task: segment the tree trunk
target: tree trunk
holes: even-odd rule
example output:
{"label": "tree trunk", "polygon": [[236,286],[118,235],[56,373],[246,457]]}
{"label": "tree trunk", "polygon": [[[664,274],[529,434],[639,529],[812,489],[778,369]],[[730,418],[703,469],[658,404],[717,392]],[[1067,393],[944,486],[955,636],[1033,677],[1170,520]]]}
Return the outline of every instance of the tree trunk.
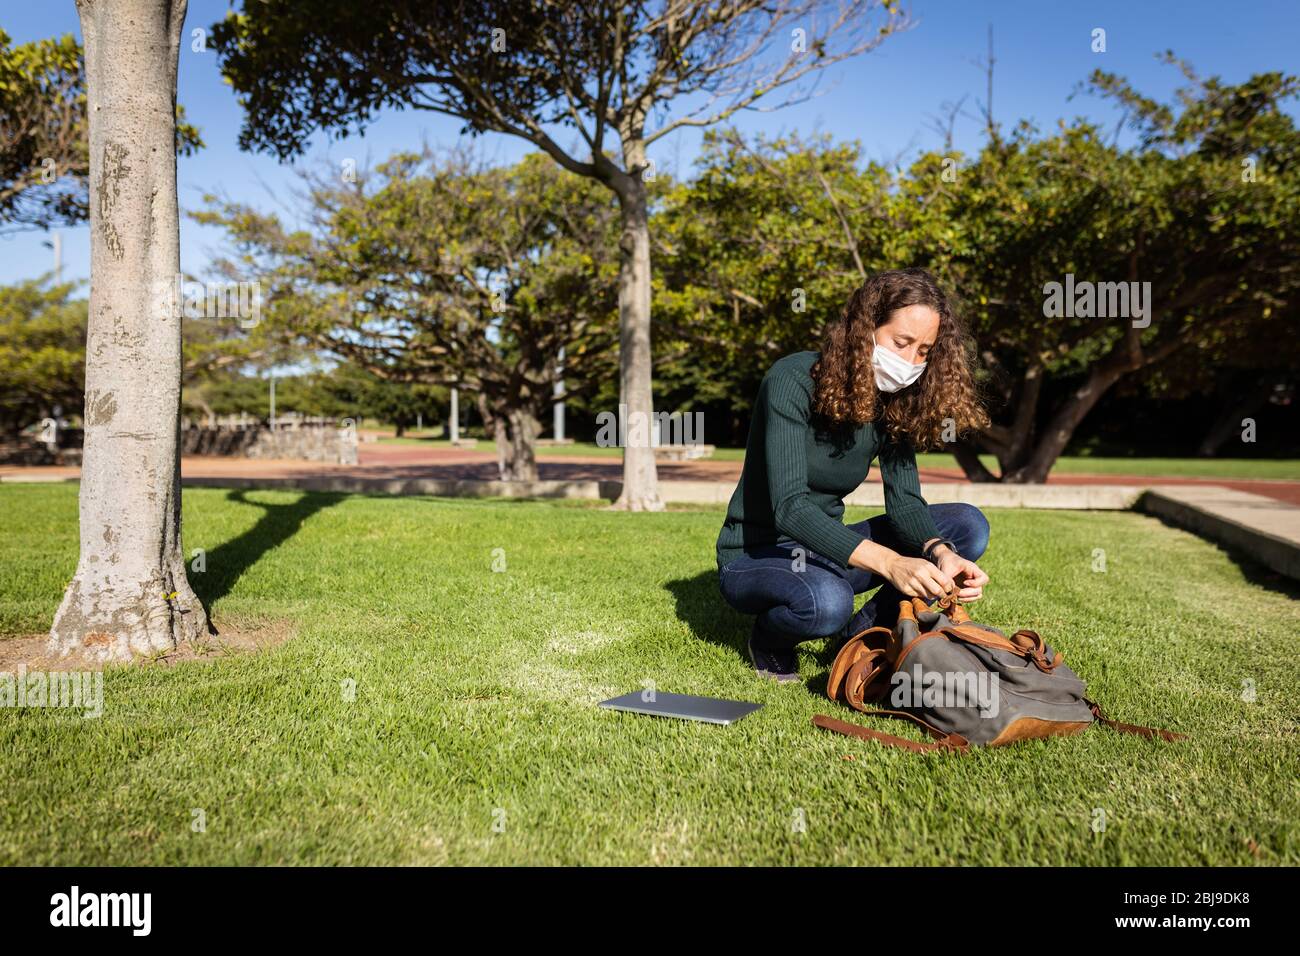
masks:
{"label": "tree trunk", "polygon": [[538,471],[535,454],[536,441],[542,431],[540,421],[531,411],[523,409],[511,409],[497,417],[495,435],[500,477],[505,481],[538,481]]}
{"label": "tree trunk", "polygon": [[187,581],[181,538],[179,455],[181,364],[181,320],[171,293],[180,268],[175,149],[176,74],[186,0],[77,0],[85,46],[91,167],[91,284],[86,355],[85,442],[80,495],[80,558],[50,632],[50,651],[64,656],[77,652],[96,659],[129,661],[136,655],[168,651],[207,630],[207,615]]}
{"label": "tree trunk", "polygon": [[985,483],[996,482],[1000,479],[984,465],[979,456],[979,449],[971,442],[962,440],[955,443],[953,447],[954,457],[970,482],[976,483]]}
{"label": "tree trunk", "polygon": [[[1022,376],[1014,401],[1014,414],[1009,425],[990,425],[971,439],[958,442],[954,449],[954,456],[971,482],[996,482],[1012,480],[1008,477],[1023,466],[1033,449],[1031,444],[1043,382],[1043,367],[1035,363],[1028,366]],[[981,452],[991,453],[997,457],[1000,476],[994,474],[978,459]]]}
{"label": "tree trunk", "polygon": [[1087,381],[1070,395],[1056,412],[1024,465],[1004,475],[1003,481],[1009,483],[1044,483],[1055,461],[1063,452],[1077,427],[1105,393],[1123,376],[1126,369],[1116,362],[1105,366],[1094,368]]}
{"label": "tree trunk", "polygon": [[480,393],[478,402],[480,413],[493,435],[497,452],[499,477],[502,481],[535,481],[539,478],[535,452],[537,440],[542,431],[540,420],[534,410],[524,407],[492,407],[484,396]]}
{"label": "tree trunk", "polygon": [[617,191],[622,217],[622,235],[620,241],[619,307],[620,325],[620,397],[627,417],[626,426],[627,442],[623,452],[623,491],[612,507],[633,511],[660,511],[665,509],[658,492],[656,462],[649,438],[653,419],[651,332],[651,265],[647,189],[640,172],[646,165],[645,147],[637,140],[624,144],[624,163],[628,173]]}
{"label": "tree trunk", "polygon": [[1013,472],[1024,465],[1032,447],[1032,441],[1045,372],[1040,364],[1033,363],[1026,368],[1023,374],[1019,391],[1015,415],[1007,436],[1007,443],[999,457],[1000,470],[1003,475]]}

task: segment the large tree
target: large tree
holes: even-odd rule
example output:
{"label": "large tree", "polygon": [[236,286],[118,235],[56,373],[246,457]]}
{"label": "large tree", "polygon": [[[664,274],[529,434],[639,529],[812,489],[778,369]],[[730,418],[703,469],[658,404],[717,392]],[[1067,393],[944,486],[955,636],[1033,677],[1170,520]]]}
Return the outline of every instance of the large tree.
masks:
{"label": "large tree", "polygon": [[77,652],[104,659],[130,660],[137,654],[165,652],[207,630],[207,615],[187,580],[181,541],[179,446],[182,320],[167,294],[179,272],[179,229],[176,180],[176,79],[186,0],[77,0],[85,48],[90,167],[91,282],[86,360],[85,443],[80,495],[80,558],[51,629],[50,650],[64,655]]}
{"label": "large tree", "polygon": [[[860,160],[853,146],[787,141],[745,143],[731,131],[706,141],[698,176],[675,189],[657,224],[663,278],[657,305],[668,344],[660,380],[680,382],[706,398],[747,402],[761,371],[779,354],[811,346],[824,321],[838,312],[849,289],[867,272],[908,265],[930,266],[959,293],[978,339],[995,425],[953,445],[960,463],[975,480],[1042,481],[1099,401],[1118,387],[1171,397],[1204,390],[1236,373],[1243,388],[1208,430],[1207,444],[1240,430],[1242,419],[1292,381],[1293,327],[1300,304],[1300,181],[1296,174],[1300,137],[1281,104],[1298,89],[1295,78],[1263,73],[1236,87],[1198,78],[1184,65],[1190,82],[1174,108],[1145,99],[1117,77],[1097,73],[1091,85],[1121,101],[1140,134],[1132,148],[1121,148],[1089,123],[1077,122],[1046,138],[1022,123],[1008,137],[996,133],[975,159],[930,152],[896,174]],[[1044,287],[1070,276],[1082,283],[1150,282],[1150,316],[1046,314]],[[997,457],[1000,475],[982,465],[980,451]]]}
{"label": "large tree", "polygon": [[386,380],[461,388],[475,396],[482,419],[496,441],[502,480],[536,480],[534,447],[558,380],[575,387],[609,347],[617,267],[610,247],[618,215],[605,190],[561,171],[546,157],[534,153],[510,168],[484,168],[464,149],[444,157],[402,153],[348,184],[331,177],[308,176],[309,228],[290,230],[275,216],[215,199],[194,218],[226,228],[241,256],[221,264],[226,272],[241,268],[268,287],[268,329],[349,361]]}
{"label": "large tree", "polygon": [[[1235,87],[1199,77],[1180,63],[1189,81],[1172,107],[1144,98],[1116,75],[1094,73],[1091,87],[1119,100],[1140,135],[1134,147],[1120,148],[1093,125],[1080,121],[1044,139],[1024,124],[1009,138],[992,140],[972,163],[960,166],[952,183],[944,182],[944,157],[928,154],[911,169],[905,193],[916,213],[918,251],[944,270],[967,296],[999,419],[973,446],[960,447],[959,460],[975,480],[1043,482],[1085,418],[1117,384],[1230,363],[1270,341],[1285,342],[1300,310],[1300,181],[1295,160],[1300,154],[1300,133],[1281,105],[1300,90],[1295,77],[1262,73]],[[1103,283],[1150,284],[1146,316],[1105,314],[1099,309],[1069,308],[1061,315],[1047,302],[1050,282],[1064,287],[1069,275],[1080,289],[1077,306]],[[995,454],[1001,468],[996,477],[976,457],[977,450]]]}
{"label": "large tree", "polygon": [[[623,2],[619,0],[441,2],[322,0],[305,6],[295,0],[263,0],[213,26],[225,75],[241,95],[247,115],[240,143],[288,157],[298,153],[315,129],[346,131],[363,126],[381,108],[394,106],[433,111],[460,118],[469,132],[497,131],[529,140],[568,171],[595,180],[616,194],[622,217],[620,286],[620,393],[630,419],[629,435],[652,415],[650,207],[647,180],[654,174],[647,149],[675,129],[713,125],[830,64],[873,48],[907,23],[894,0],[772,0]],[[654,454],[647,441],[625,448],[623,492],[616,506],[632,510],[660,510]],[[565,128],[578,132],[578,148],[565,147],[555,136]],[[690,104],[673,116],[673,104]]]}

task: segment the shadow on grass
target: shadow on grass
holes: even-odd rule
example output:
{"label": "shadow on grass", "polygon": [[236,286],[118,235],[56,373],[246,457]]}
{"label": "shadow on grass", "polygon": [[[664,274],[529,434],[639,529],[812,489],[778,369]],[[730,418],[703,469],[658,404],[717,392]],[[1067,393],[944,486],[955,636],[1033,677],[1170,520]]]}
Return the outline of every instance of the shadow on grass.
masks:
{"label": "shadow on grass", "polygon": [[240,577],[269,551],[282,544],[298,532],[306,520],[316,513],[345,499],[349,495],[333,492],[304,492],[293,502],[280,505],[248,500],[246,490],[230,490],[225,497],[229,501],[262,509],[263,514],[253,527],[208,553],[206,557],[207,569],[204,574],[191,575],[191,584],[207,609],[230,592]]}
{"label": "shadow on grass", "polygon": [[716,570],[709,570],[690,577],[670,581],[664,586],[675,598],[677,617],[691,628],[693,636],[731,650],[748,663],[745,645],[752,619],[733,610],[722,598],[718,585],[718,574]]}
{"label": "shadow on grass", "polygon": [[1300,600],[1300,583],[1260,562],[1256,556],[1237,547],[1213,540],[1187,528],[1160,515],[1145,515],[1154,518],[1166,527],[1195,537],[1222,552],[1236,565],[1246,580],[1252,584],[1281,594],[1293,600]]}
{"label": "shadow on grass", "polygon": [[1250,555],[1230,549],[1224,549],[1238,564],[1245,578],[1251,583],[1284,595],[1294,601],[1300,601],[1300,583],[1260,563]]}
{"label": "shadow on grass", "polygon": [[[746,646],[753,620],[753,616],[741,614],[727,605],[719,590],[717,570],[710,570],[691,577],[669,581],[664,587],[675,597],[677,617],[691,628],[693,636],[732,651],[752,674],[752,665]],[[807,690],[814,695],[824,695],[826,678],[837,642],[829,638],[810,641],[800,645],[800,651],[813,653],[818,665],[811,671],[801,667],[801,679]]]}

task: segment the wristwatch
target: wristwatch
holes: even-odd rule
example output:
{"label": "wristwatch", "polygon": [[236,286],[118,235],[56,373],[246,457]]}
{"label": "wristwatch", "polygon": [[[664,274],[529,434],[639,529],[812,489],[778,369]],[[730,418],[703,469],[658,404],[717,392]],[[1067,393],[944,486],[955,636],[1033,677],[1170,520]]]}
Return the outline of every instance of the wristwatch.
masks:
{"label": "wristwatch", "polygon": [[942,538],[935,541],[926,548],[923,553],[923,558],[929,561],[937,566],[938,561],[933,551],[942,545],[946,545],[956,556],[957,552],[954,542],[949,539]]}

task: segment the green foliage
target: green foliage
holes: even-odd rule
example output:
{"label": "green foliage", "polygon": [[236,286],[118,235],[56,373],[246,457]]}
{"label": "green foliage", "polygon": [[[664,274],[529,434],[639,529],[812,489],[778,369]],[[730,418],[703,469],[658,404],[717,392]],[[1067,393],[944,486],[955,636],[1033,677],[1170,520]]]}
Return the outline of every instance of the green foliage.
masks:
{"label": "green foliage", "polygon": [[[937,272],[962,303],[984,362],[983,381],[998,422],[979,440],[1012,479],[1040,479],[1097,400],[1116,384],[1174,396],[1230,383],[1230,369],[1294,370],[1300,349],[1293,331],[1300,312],[1300,187],[1300,133],[1280,105],[1298,92],[1295,77],[1263,73],[1236,87],[1193,77],[1172,107],[1143,100],[1120,79],[1096,73],[1093,88],[1129,106],[1140,133],[1138,147],[1122,149],[1083,120],[1044,136],[1027,124],[989,142],[974,158],[930,152],[896,173],[861,162],[856,147],[822,141],[743,141],[734,133],[708,134],[695,177],[678,185],[657,224],[661,246],[656,291],[660,380],[700,399],[744,407],[773,358],[814,344],[865,272],[920,265]],[[1071,274],[1082,282],[1150,282],[1153,311],[1149,328],[1137,329],[1127,317],[1045,315],[1045,286]]]}
{"label": "green foliage", "polygon": [[[418,414],[430,423],[441,416],[448,403],[447,390],[440,387],[387,381],[355,365],[341,363],[329,369],[275,375],[277,414],[296,413],[311,416],[363,419],[394,424],[403,429],[416,424]],[[228,370],[186,387],[183,397],[187,413],[197,417],[247,414],[265,419],[270,414],[269,377],[266,371],[253,373]]]}
{"label": "green foliage", "polygon": [[[361,7],[349,0],[258,0],[211,26],[224,77],[239,94],[245,113],[240,145],[288,158],[301,153],[315,131],[341,138],[364,129],[383,107],[436,111],[464,121],[462,132],[475,135],[489,130],[528,139],[571,171],[594,178],[627,196],[644,160],[644,146],[680,125],[711,125],[830,64],[873,49],[909,22],[895,3],[852,0],[829,16],[808,17],[818,6],[776,6],[757,0],[721,4],[692,0],[665,10],[654,4],[589,3],[579,0],[521,3],[516,0],[422,0],[372,0]],[[566,152],[545,130],[556,126],[575,130],[590,154]],[[688,115],[668,118],[660,107],[699,96]],[[634,148],[623,153],[624,169],[606,149],[607,134]],[[787,40],[796,27],[808,38],[806,50],[794,51]]]}
{"label": "green foliage", "polygon": [[[88,193],[89,161],[83,50],[72,35],[13,46],[7,33],[0,29],[0,228],[45,228],[79,223],[89,218]],[[185,121],[183,107],[177,106],[177,152],[187,156],[203,146],[197,129]]]}
{"label": "green foliage", "polygon": [[55,406],[61,406],[65,415],[79,414],[83,401],[85,340],[87,319],[87,301],[71,299],[76,284],[49,285],[41,280],[0,288],[0,429],[7,431],[27,426],[53,414]]}
{"label": "green foliage", "polygon": [[[1279,104],[1298,90],[1294,78],[1269,73],[1229,88],[1210,78],[1178,92],[1178,106],[1160,107],[1141,100],[1120,81],[1098,73],[1094,87],[1135,109],[1142,142],[1135,149],[1121,149],[1082,121],[1041,139],[1024,125],[1008,141],[991,143],[938,195],[937,213],[958,226],[953,238],[932,232],[931,262],[971,300],[969,314],[993,375],[990,391],[1004,423],[985,437],[985,447],[998,453],[1005,473],[1041,478],[1081,419],[1103,393],[1119,382],[1146,383],[1157,392],[1224,380],[1223,367],[1288,365],[1298,353],[1291,330],[1300,312],[1300,275],[1292,266],[1300,256],[1300,169],[1277,160],[1296,155],[1300,135]],[[1067,274],[1092,282],[1150,282],[1152,313],[1149,328],[1138,328],[1124,316],[1048,316],[1043,308],[1045,284],[1064,281]],[[1043,380],[1086,387],[1083,393],[1056,391],[1035,423]],[[909,174],[915,181],[931,175],[938,157],[923,157]],[[1269,150],[1260,149],[1259,130],[1268,130]]]}
{"label": "green foliage", "polygon": [[460,386],[483,396],[492,413],[521,409],[536,414],[549,403],[560,349],[565,349],[564,374],[567,387],[580,392],[592,368],[609,369],[615,292],[615,211],[611,200],[594,184],[558,171],[550,161],[535,153],[510,168],[475,168],[465,155],[439,159],[399,153],[353,185],[311,180],[311,199],[317,230],[288,232],[275,217],[213,199],[194,219],[226,228],[241,257],[222,264],[229,275],[243,269],[268,287],[267,334],[325,350],[390,381]]}
{"label": "green foliage", "polygon": [[86,191],[89,172],[86,117],[86,96],[81,47],[71,35],[11,47],[9,36],[0,29],[0,156],[0,226],[23,227],[69,224],[85,220],[89,214]]}
{"label": "green foliage", "polygon": [[654,224],[658,241],[655,292],[659,384],[665,390],[676,388],[695,402],[721,402],[737,410],[747,408],[764,373],[774,360],[790,352],[815,348],[824,323],[839,314],[849,294],[869,272],[891,267],[889,177],[879,165],[862,166],[858,147],[823,138],[809,143],[788,139],[747,143],[730,131],[708,131],[694,177],[675,186]]}
{"label": "green foliage", "polygon": [[[308,6],[291,0],[264,0],[241,11],[232,11],[210,27],[225,78],[241,95],[246,120],[240,135],[241,148],[269,151],[284,159],[299,153],[316,129],[341,138],[351,131],[362,132],[382,107],[397,105],[428,109],[436,99],[434,76],[446,80],[446,99],[476,118],[466,118],[465,132],[483,132],[489,110],[481,109],[471,87],[485,92],[487,100],[512,113],[535,113],[542,124],[564,121],[559,72],[547,67],[539,30],[545,18],[545,7],[502,0],[484,0],[470,5],[430,0],[414,5],[398,0],[374,0],[361,6],[349,0],[317,0]],[[573,44],[599,42],[596,35],[573,29],[568,38]],[[506,51],[491,49],[492,30],[504,30]],[[413,77],[428,78],[424,88],[409,81]]]}
{"label": "green foliage", "polygon": [[355,365],[344,363],[326,372],[320,372],[293,380],[305,393],[297,405],[319,409],[318,413],[339,417],[365,418],[396,425],[399,432],[416,424],[418,415],[422,415],[427,423],[431,423],[443,414],[448,405],[448,389],[438,386],[387,381]]}

